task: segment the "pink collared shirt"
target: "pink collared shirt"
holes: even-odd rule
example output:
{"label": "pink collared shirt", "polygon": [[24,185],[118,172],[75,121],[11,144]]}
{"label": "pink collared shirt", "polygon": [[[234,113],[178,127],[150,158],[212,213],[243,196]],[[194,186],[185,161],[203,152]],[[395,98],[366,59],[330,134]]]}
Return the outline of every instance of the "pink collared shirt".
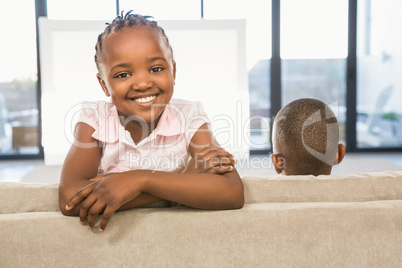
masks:
{"label": "pink collared shirt", "polygon": [[184,166],[189,160],[188,146],[193,136],[202,125],[209,122],[207,115],[204,112],[201,103],[197,102],[193,102],[177,99],[172,99],[163,112],[157,126],[152,133],[137,144],[133,141],[130,134],[121,123],[117,109],[113,103],[101,101],[99,102],[86,102],[82,104],[81,113],[77,122],[82,122],[87,124],[95,130],[92,136],[101,142],[102,146],[102,154],[98,169],[99,174],[141,169],[164,171],[174,171]]}

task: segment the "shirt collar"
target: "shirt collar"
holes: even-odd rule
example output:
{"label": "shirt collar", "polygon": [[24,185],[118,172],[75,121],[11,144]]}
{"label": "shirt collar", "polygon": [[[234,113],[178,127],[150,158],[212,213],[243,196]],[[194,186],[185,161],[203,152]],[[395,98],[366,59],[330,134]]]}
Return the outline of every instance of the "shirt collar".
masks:
{"label": "shirt collar", "polygon": [[185,132],[185,122],[184,118],[180,118],[184,116],[183,115],[179,109],[175,106],[173,107],[170,103],[168,104],[167,104],[165,109],[160,118],[157,126],[154,131],[155,135],[168,136],[173,136],[181,134]]}
{"label": "shirt collar", "polygon": [[[115,143],[120,141],[130,145],[135,145],[129,132],[125,129],[123,125],[121,124],[116,106],[110,103],[99,102],[99,105],[107,105],[99,109],[101,111],[105,111],[104,114],[99,114],[99,128],[94,132],[92,136],[102,142],[109,143]],[[176,106],[173,107],[171,104],[167,104],[163,113],[162,114],[157,126],[151,134],[139,143],[142,143],[154,139],[158,136],[175,136],[185,132],[185,121],[183,117],[184,116]]]}

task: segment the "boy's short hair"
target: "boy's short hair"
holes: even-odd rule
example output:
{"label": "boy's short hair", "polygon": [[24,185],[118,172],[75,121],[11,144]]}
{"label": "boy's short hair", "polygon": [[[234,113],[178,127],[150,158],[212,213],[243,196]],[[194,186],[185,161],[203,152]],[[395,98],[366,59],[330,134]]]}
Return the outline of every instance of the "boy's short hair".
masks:
{"label": "boy's short hair", "polygon": [[339,134],[339,128],[337,120],[332,110],[323,102],[315,99],[305,98],[293,101],[281,109],[275,118],[273,129],[273,153],[278,155],[284,159],[284,165],[292,165],[292,169],[296,170],[299,175],[311,174],[315,175],[324,173],[331,169],[338,150]]}

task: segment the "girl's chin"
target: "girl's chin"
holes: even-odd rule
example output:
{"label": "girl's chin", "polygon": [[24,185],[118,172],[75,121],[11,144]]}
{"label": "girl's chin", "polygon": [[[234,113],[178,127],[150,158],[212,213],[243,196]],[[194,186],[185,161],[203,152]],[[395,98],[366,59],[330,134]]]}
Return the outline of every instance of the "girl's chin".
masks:
{"label": "girl's chin", "polygon": [[122,115],[126,124],[131,121],[133,121],[141,124],[144,123],[150,123],[154,122],[159,119],[164,110],[162,109],[161,111],[145,112],[133,113],[130,115]]}

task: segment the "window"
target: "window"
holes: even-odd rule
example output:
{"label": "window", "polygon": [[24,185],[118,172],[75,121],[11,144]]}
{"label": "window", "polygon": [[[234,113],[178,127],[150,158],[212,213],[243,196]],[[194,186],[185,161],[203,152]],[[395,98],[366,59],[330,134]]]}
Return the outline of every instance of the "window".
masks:
{"label": "window", "polygon": [[402,11],[402,5],[401,1],[393,0],[369,0],[358,2],[357,67],[357,120],[356,124],[357,138],[357,148],[389,148],[402,147],[402,109],[400,103],[402,99],[402,78],[400,74],[402,67],[402,36],[398,34],[402,25],[402,18],[400,15]]}
{"label": "window", "polygon": [[185,20],[198,19],[201,17],[200,6],[200,0],[168,0],[170,1],[162,0],[145,1],[141,0],[119,0],[119,9],[126,12],[132,9],[134,13],[153,16],[157,21],[164,20]]}
{"label": "window", "polygon": [[250,104],[250,137],[246,137],[252,151],[263,151],[271,148],[270,133],[270,79],[269,81],[271,50],[271,0],[221,0],[217,1],[213,0],[204,0],[204,18],[216,20],[225,19],[246,19],[246,36],[247,58],[248,80]]}
{"label": "window", "polygon": [[338,118],[340,126],[340,139],[345,141],[346,101],[346,82],[345,78],[346,70],[348,19],[348,0],[281,0],[281,48],[282,70],[282,107],[294,100],[301,98],[316,98],[328,104],[334,111]]}
{"label": "window", "polygon": [[[0,3],[0,22],[3,26],[13,24],[9,27],[2,27],[2,36],[7,38],[7,42],[0,42],[0,153],[0,157],[9,157],[18,156],[24,158],[28,156],[39,156],[41,152],[40,145],[39,116],[37,82],[37,62],[35,16],[35,5],[34,1],[28,0],[18,0],[14,1],[4,1]],[[18,9],[18,15],[15,13]]]}
{"label": "window", "polygon": [[[0,158],[19,158],[42,157],[40,115],[38,84],[35,15],[35,8],[40,7],[42,15],[48,14],[49,19],[60,20],[97,20],[107,22],[116,17],[116,12],[132,10],[136,13],[153,15],[157,21],[178,20],[197,20],[202,17],[207,20],[246,19],[247,68],[250,103],[250,147],[253,152],[270,150],[270,130],[271,118],[277,111],[276,103],[282,106],[297,98],[310,97],[321,99],[335,109],[341,126],[341,139],[348,141],[350,151],[385,150],[402,150],[402,111],[398,102],[402,97],[402,80],[398,72],[402,66],[402,37],[398,34],[402,21],[401,17],[402,3],[398,0],[206,0],[159,0],[151,1],[129,0],[90,0],[86,1],[28,0],[16,0],[0,3],[0,22],[4,25],[15,19],[14,11],[19,9],[18,22],[11,27],[3,27],[3,35],[14,37],[0,44]],[[357,44],[353,42],[355,35],[347,36],[353,26],[348,25],[348,20],[353,22],[357,15]],[[280,13],[281,20],[273,29],[275,36],[271,32],[271,17]],[[280,39],[280,50],[271,54],[271,44],[275,44]],[[271,73],[280,74],[272,77],[280,77],[280,83],[271,78]],[[348,123],[348,138],[345,132],[345,122]],[[351,50],[347,54],[347,47],[358,47]],[[350,74],[346,78],[346,66]],[[271,79],[275,85],[271,89]],[[354,65],[355,51],[357,56]]]}
{"label": "window", "polygon": [[57,0],[47,0],[47,13],[49,19],[58,20],[104,20],[108,21],[116,16],[116,2],[113,0],[84,0],[86,1],[78,0],[61,1]]}

